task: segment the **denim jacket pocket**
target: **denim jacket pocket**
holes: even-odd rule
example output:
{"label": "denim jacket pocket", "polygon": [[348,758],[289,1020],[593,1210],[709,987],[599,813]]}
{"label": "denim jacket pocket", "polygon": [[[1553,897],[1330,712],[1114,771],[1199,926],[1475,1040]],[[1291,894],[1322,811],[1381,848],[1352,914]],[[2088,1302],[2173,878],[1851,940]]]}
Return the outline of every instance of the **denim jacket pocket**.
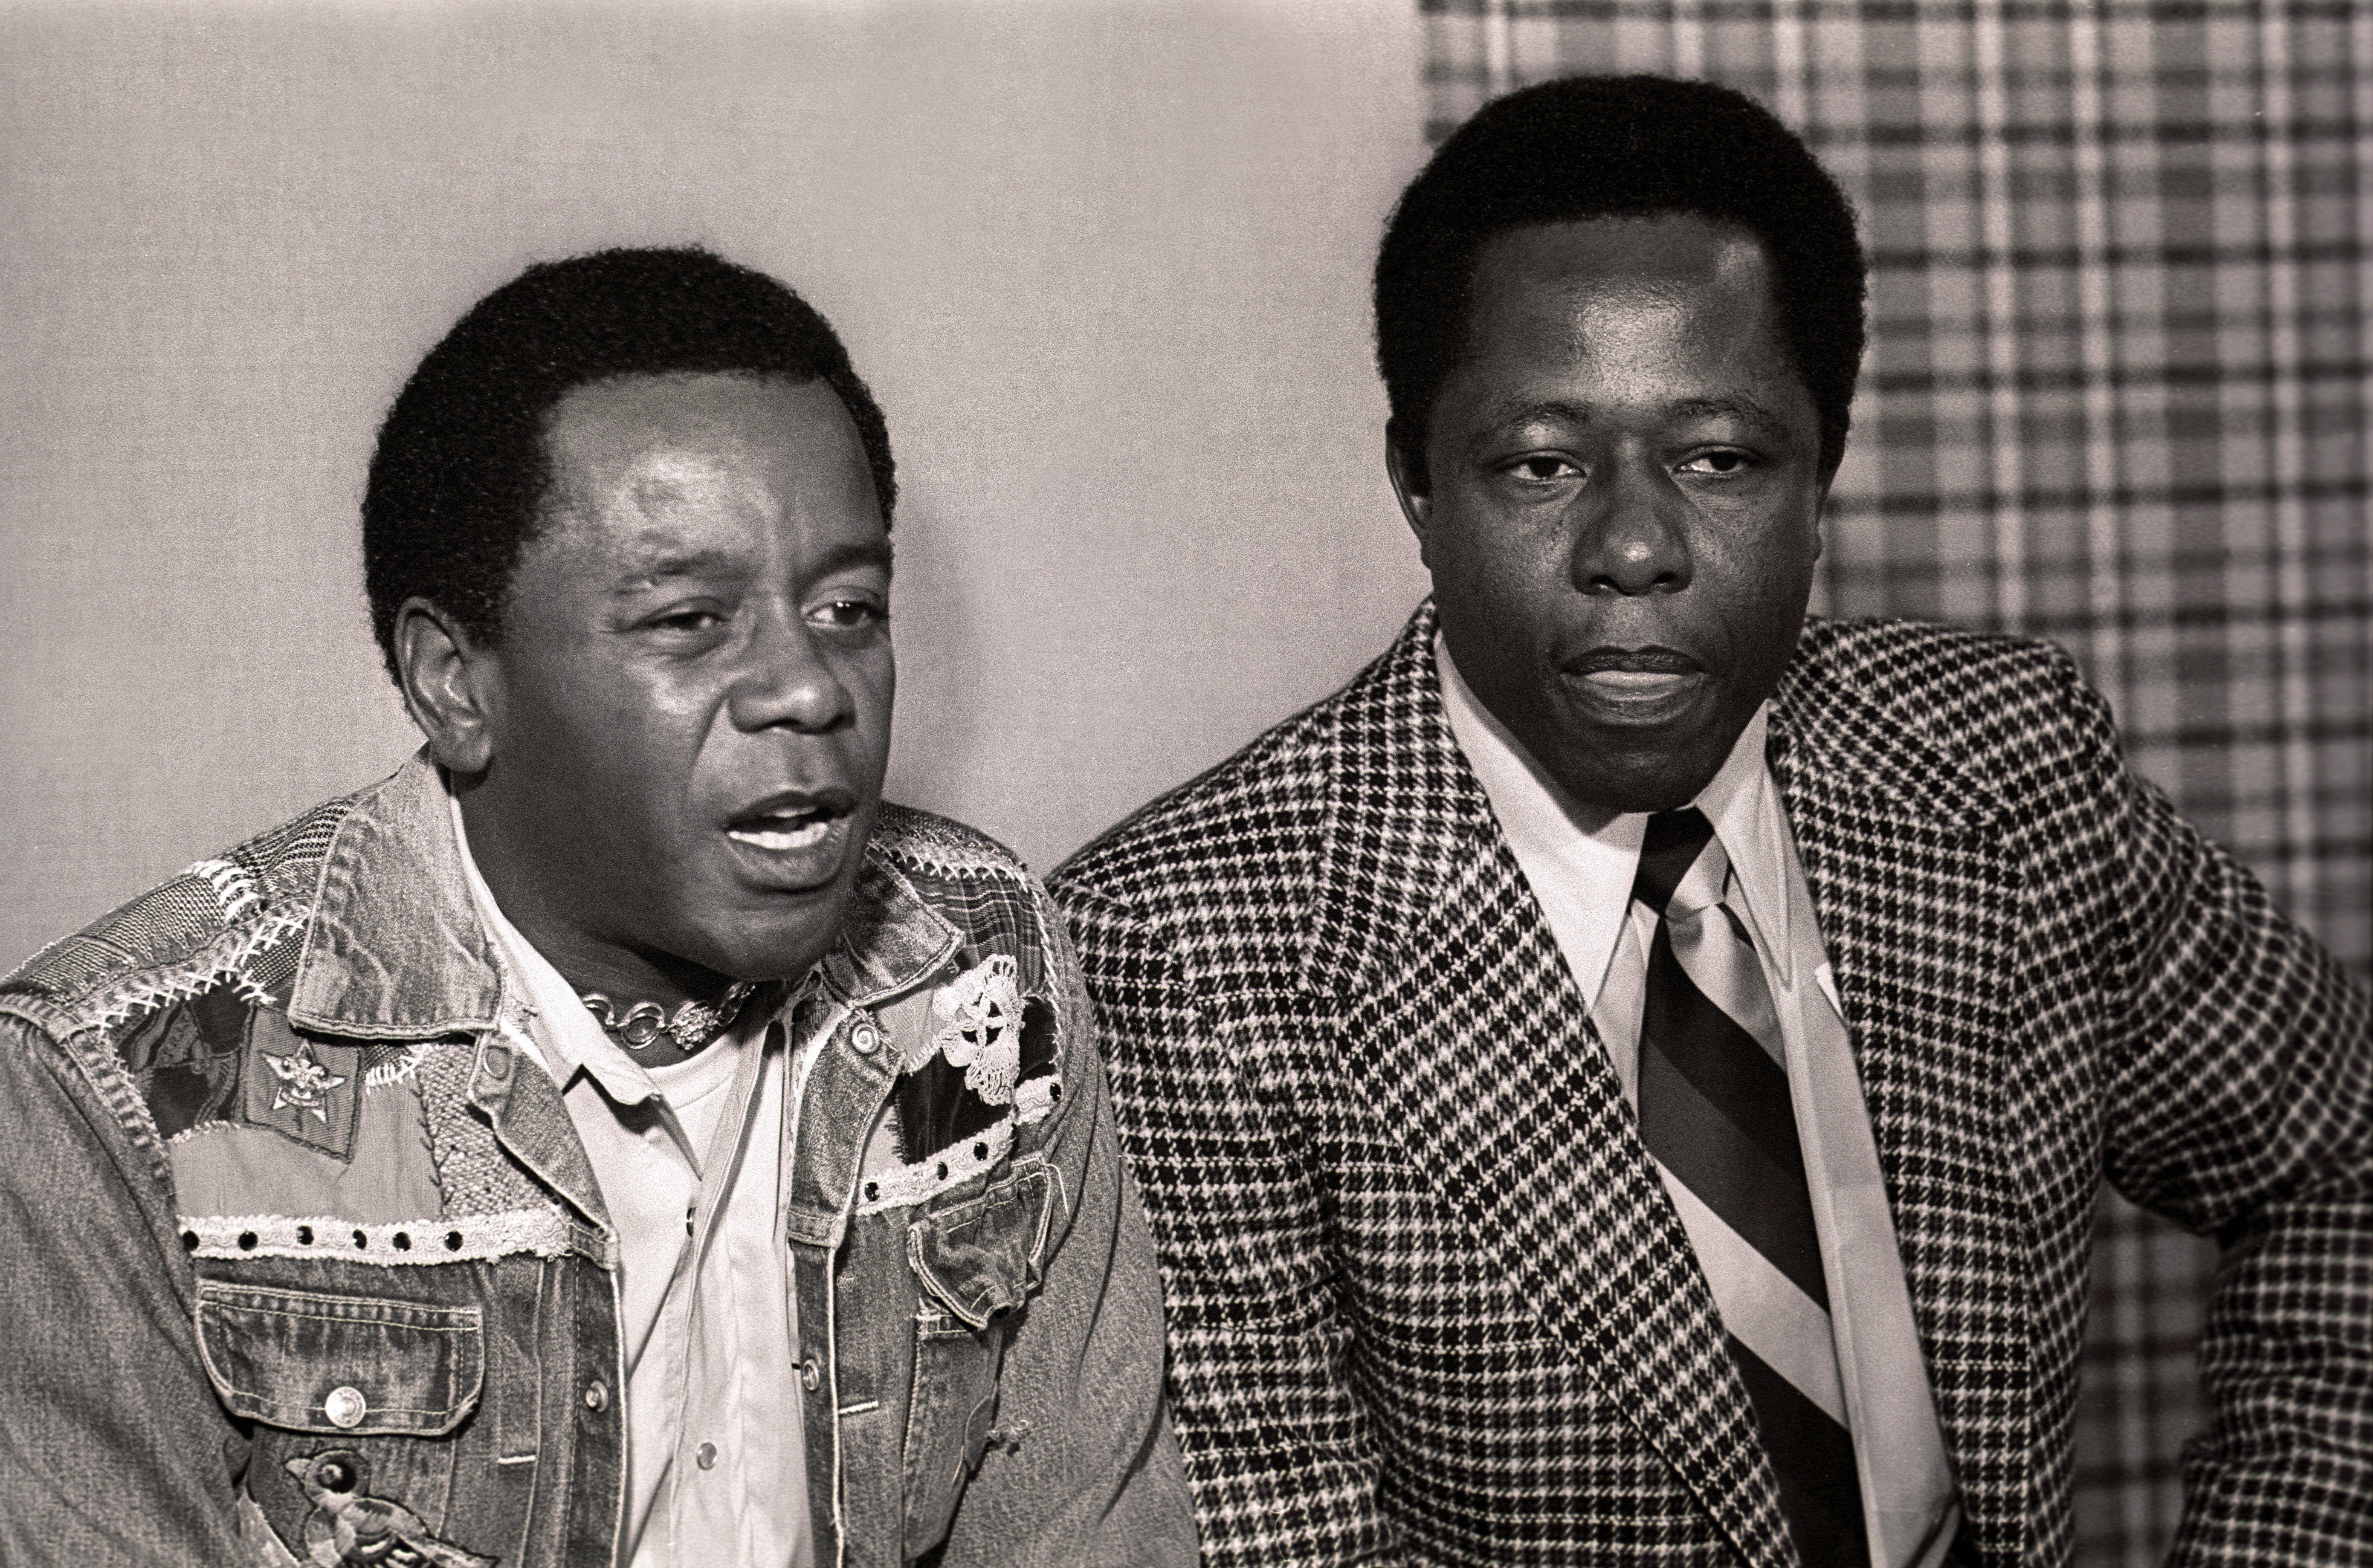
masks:
{"label": "denim jacket pocket", "polygon": [[908,1425],[904,1452],[906,1551],[924,1551],[945,1536],[962,1492],[986,1453],[997,1415],[999,1376],[1014,1315],[1038,1283],[1058,1178],[1035,1156],[1012,1175],[976,1197],[918,1215],[907,1230],[908,1259],[921,1288]]}
{"label": "denim jacket pocket", "polygon": [[923,1214],[910,1225],[907,1235],[909,1261],[924,1291],[969,1328],[978,1329],[1020,1307],[1039,1281],[1053,1206],[1049,1201],[1058,1178],[1040,1156],[1027,1156],[1006,1180],[991,1185],[979,1196]]}
{"label": "denim jacket pocket", "polygon": [[197,1310],[198,1338],[205,1369],[230,1412],[286,1430],[341,1436],[440,1436],[456,1429],[478,1403],[485,1370],[480,1307],[473,1305],[441,1306],[201,1280]]}

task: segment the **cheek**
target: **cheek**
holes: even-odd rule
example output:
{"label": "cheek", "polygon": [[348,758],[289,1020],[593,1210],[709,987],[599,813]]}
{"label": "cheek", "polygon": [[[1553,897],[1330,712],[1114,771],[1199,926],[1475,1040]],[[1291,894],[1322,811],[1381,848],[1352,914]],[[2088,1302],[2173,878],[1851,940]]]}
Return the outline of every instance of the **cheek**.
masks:
{"label": "cheek", "polygon": [[877,776],[887,758],[894,718],[896,676],[894,657],[886,645],[879,649],[856,652],[835,662],[835,675],[848,694],[854,713],[854,738]]}
{"label": "cheek", "polygon": [[1522,517],[1513,517],[1490,505],[1468,500],[1444,508],[1435,534],[1432,571],[1438,586],[1464,600],[1504,613],[1516,611],[1562,575],[1552,528],[1528,528]]}

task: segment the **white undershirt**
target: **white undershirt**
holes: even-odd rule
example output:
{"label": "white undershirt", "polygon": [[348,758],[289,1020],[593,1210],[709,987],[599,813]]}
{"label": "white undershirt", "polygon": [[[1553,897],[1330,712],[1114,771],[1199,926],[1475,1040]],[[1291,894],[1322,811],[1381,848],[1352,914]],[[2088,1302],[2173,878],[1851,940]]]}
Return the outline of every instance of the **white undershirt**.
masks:
{"label": "white undershirt", "polygon": [[503,914],[471,855],[457,800],[450,818],[473,899],[530,1011],[529,1032],[582,1142],[614,1230],[619,1252],[620,1332],[627,1372],[625,1558],[635,1568],[732,1563],[802,1568],[812,1562],[789,1260],[780,1213],[780,1177],[801,1086],[821,1036],[803,1043],[795,1064],[770,1015],[751,1007],[728,1033],[683,1063],[645,1068],[609,1038],[569,984]]}

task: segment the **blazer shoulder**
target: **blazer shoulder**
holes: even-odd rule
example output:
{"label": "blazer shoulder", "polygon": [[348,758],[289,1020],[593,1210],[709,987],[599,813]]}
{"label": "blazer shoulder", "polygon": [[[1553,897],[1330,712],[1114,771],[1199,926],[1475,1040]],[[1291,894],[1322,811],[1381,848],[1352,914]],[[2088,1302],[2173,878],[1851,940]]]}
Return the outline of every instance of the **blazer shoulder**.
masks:
{"label": "blazer shoulder", "polygon": [[1782,709],[1837,725],[1853,720],[1922,737],[1948,754],[1971,763],[2010,766],[2099,746],[2114,737],[2106,703],[2087,685],[2075,658],[2060,645],[2041,639],[1943,626],[1913,621],[1809,618],[1779,693]]}
{"label": "blazer shoulder", "polygon": [[1911,681],[1923,685],[1951,676],[1980,682],[1999,681],[2043,671],[2075,670],[2075,661],[2062,646],[2046,639],[1953,626],[1909,619],[1807,616],[1798,643],[1797,663],[1816,665],[1838,677],[1888,682]]}
{"label": "blazer shoulder", "polygon": [[1357,681],[1281,722],[1201,774],[1161,795],[1082,846],[1047,876],[1048,890],[1074,916],[1084,904],[1130,907],[1150,917],[1210,900],[1215,884],[1257,878],[1275,886],[1292,878],[1325,821],[1340,710]]}

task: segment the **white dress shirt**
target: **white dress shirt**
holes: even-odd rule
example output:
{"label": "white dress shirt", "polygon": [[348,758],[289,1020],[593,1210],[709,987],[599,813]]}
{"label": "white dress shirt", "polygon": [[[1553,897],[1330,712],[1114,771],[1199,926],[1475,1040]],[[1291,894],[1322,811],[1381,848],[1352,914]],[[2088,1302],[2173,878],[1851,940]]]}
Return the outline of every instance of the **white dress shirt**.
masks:
{"label": "white dress shirt", "polygon": [[528,1004],[530,1035],[583,1143],[616,1235],[620,1259],[619,1326],[627,1372],[625,1556],[633,1568],[732,1564],[805,1568],[812,1562],[789,1252],[780,1214],[780,1174],[805,1069],[823,1036],[803,1042],[795,1063],[769,1012],[750,1006],[729,1032],[685,1063],[646,1069],[609,1038],[569,984],[505,917],[473,862],[456,800],[450,816],[471,891],[513,985]]}
{"label": "white dress shirt", "polygon": [[[1831,1307],[1835,1360],[1808,1352],[1804,1365],[1782,1370],[1849,1427],[1853,1439],[1875,1568],[1933,1568],[1942,1561],[1960,1519],[1957,1492],[1934,1405],[1853,1047],[1781,799],[1764,761],[1769,708],[1758,710],[1698,800],[1731,863],[1733,893],[1760,963],[1778,1018]],[[1438,635],[1433,648],[1449,726],[1489,800],[1634,1108],[1646,955],[1656,917],[1631,896],[1648,816],[1596,812],[1572,800],[1472,693]],[[1710,1249],[1738,1249],[1725,1227],[1710,1223],[1684,1184],[1666,1180],[1722,1308],[1726,1294],[1754,1289],[1761,1258],[1713,1257]]]}

